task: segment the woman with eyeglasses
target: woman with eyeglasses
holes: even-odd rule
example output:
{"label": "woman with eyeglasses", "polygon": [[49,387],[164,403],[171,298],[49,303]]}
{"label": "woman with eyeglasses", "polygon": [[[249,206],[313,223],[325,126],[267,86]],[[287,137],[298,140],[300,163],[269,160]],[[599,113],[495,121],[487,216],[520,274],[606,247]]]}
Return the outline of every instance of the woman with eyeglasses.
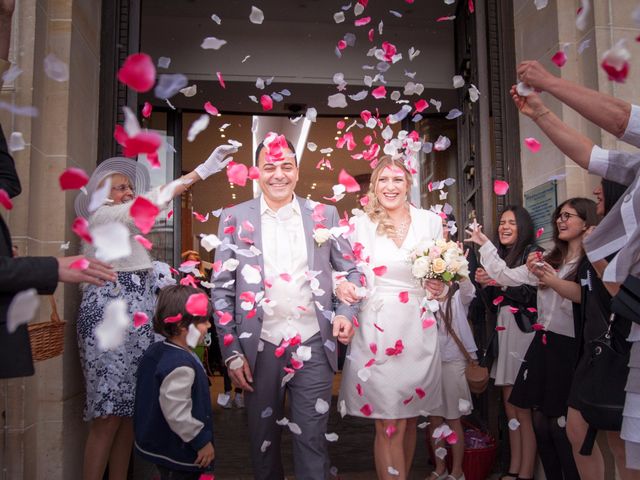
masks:
{"label": "woman with eyeglasses", "polygon": [[[508,402],[522,409],[531,408],[537,447],[548,480],[561,480],[580,479],[566,432],[567,401],[577,356],[572,302],[580,303],[580,284],[576,282],[576,269],[584,254],[582,247],[583,236],[588,229],[597,224],[596,206],[594,201],[584,198],[572,198],[562,203],[553,214],[553,249],[548,253],[533,252],[529,255],[526,265],[515,268],[508,268],[479,226],[466,231],[471,236],[468,240],[480,245],[481,262],[490,277],[502,285],[510,286],[527,285],[537,286],[537,322],[534,326],[536,333],[525,355]],[[510,428],[519,428],[514,423]]]}
{"label": "woman with eyeglasses", "polygon": [[[75,207],[78,216],[88,220],[90,235],[98,237],[101,227],[117,224],[124,225],[129,231],[130,255],[110,261],[117,275],[116,282],[107,282],[103,287],[85,284],[77,321],[78,347],[85,380],[86,396],[84,419],[91,424],[85,447],[83,473],[83,480],[102,480],[107,464],[110,480],[127,478],[128,466],[134,438],[133,421],[137,364],[144,352],[156,340],[151,326],[148,322],[130,322],[134,318],[152,318],[156,300],[152,260],[146,248],[137,239],[140,233],[130,212],[132,204],[137,195],[141,195],[162,210],[177,196],[195,183],[208,177],[224,167],[224,157],[236,151],[236,147],[224,145],[215,149],[208,159],[193,171],[170,183],[150,190],[150,175],[144,164],[128,158],[114,157],[99,164],[82,193],[76,198]],[[129,325],[124,327],[124,335],[116,340],[123,331],[116,332],[117,305],[116,300],[124,301]],[[95,237],[92,243],[83,243],[84,254],[93,258],[96,254]]]}

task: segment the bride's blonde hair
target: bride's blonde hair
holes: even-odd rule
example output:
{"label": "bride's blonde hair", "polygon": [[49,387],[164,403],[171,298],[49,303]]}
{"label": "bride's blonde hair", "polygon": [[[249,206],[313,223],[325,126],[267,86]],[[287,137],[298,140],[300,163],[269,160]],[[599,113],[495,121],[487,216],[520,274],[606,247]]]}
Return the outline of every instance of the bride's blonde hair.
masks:
{"label": "bride's blonde hair", "polygon": [[394,160],[389,156],[384,156],[380,158],[378,163],[371,173],[371,177],[368,194],[368,202],[363,209],[373,223],[378,223],[376,233],[380,235],[385,235],[391,238],[395,236],[396,231],[387,211],[379,202],[376,195],[376,187],[380,176],[383,170],[389,167],[400,169],[404,175],[407,186],[407,204],[409,200],[409,190],[412,183],[412,175],[402,161]]}

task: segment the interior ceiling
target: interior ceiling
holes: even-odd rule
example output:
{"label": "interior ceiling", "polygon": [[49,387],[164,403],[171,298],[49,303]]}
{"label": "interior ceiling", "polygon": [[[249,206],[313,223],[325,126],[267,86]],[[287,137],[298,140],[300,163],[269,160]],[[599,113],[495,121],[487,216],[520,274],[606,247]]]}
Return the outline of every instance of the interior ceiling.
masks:
{"label": "interior ceiling", "polygon": [[[420,97],[428,101],[432,98],[442,101],[444,111],[454,108],[457,102],[457,92],[452,88],[451,79],[455,73],[454,54],[453,21],[436,22],[437,18],[455,15],[456,5],[446,5],[443,0],[387,1],[371,0],[359,17],[355,17],[353,5],[345,12],[345,21],[339,24],[334,21],[334,14],[347,6],[345,0],[266,0],[253,3],[242,0],[215,2],[208,0],[142,0],[141,49],[156,59],[163,55],[172,59],[168,69],[159,69],[159,73],[184,73],[198,88],[198,94],[190,99],[179,94],[171,98],[171,103],[177,108],[201,110],[204,102],[209,101],[222,111],[240,113],[261,113],[261,107],[249,98],[287,89],[292,93],[281,102],[274,102],[272,113],[289,114],[312,106],[322,115],[355,115],[364,109],[379,109],[382,114],[396,113],[401,106],[388,98],[375,100],[370,96],[361,102],[349,100],[346,108],[330,108],[327,103],[328,96],[338,92],[332,76],[341,72],[348,84],[344,94],[351,95],[368,88],[364,83],[364,75],[374,76],[378,72],[364,67],[375,67],[379,60],[367,55],[372,46],[380,47],[384,40],[394,44],[404,57],[383,73],[389,93],[394,90],[402,91],[408,81],[423,83],[425,90],[421,95],[404,97],[413,103]],[[348,33],[356,34],[356,44],[343,49],[341,59],[336,56],[336,43]],[[199,46],[203,39],[211,36],[227,41],[219,50],[203,49]],[[264,24],[254,25],[249,20],[252,4],[264,11]],[[267,79],[274,76],[274,83],[261,90],[255,84],[257,77]],[[150,92],[140,98],[156,105],[163,104]],[[353,21],[369,16],[372,20],[367,26],[356,27]],[[408,51],[412,47],[421,51],[420,55],[410,61]],[[215,73],[222,72],[227,88],[221,88]],[[366,36],[370,28],[375,31],[374,41],[370,42]],[[210,18],[215,13],[222,21],[219,26]],[[414,72],[414,80],[408,76],[407,72]],[[435,109],[429,109],[426,114],[435,113]],[[381,22],[383,34],[378,33]]]}

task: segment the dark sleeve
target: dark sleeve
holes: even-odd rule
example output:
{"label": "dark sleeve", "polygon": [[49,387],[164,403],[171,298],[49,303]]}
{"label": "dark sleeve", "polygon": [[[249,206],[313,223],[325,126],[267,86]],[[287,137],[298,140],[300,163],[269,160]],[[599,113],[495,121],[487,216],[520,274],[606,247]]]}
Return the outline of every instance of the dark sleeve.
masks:
{"label": "dark sleeve", "polygon": [[0,188],[6,191],[9,197],[13,198],[21,193],[21,186],[15,167],[14,161],[9,153],[7,143],[0,124]]}
{"label": "dark sleeve", "polygon": [[[526,307],[536,307],[537,301],[537,289],[535,286],[527,285],[523,285],[518,287],[509,287],[502,292],[506,300],[520,305]],[[527,246],[523,254],[520,264],[521,265],[525,264],[529,254],[535,251],[543,251],[542,248],[534,244]]]}
{"label": "dark sleeve", "polygon": [[37,289],[39,294],[51,294],[55,291],[58,281],[58,263],[56,257],[22,257],[14,258],[3,256],[0,259],[0,292],[5,293],[16,293],[31,288]]}

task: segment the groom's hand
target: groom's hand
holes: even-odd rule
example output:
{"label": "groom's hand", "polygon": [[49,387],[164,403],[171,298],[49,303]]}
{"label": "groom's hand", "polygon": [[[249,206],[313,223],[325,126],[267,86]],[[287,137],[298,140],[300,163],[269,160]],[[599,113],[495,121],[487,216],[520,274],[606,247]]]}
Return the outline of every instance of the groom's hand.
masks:
{"label": "groom's hand", "polygon": [[[247,361],[243,356],[239,356],[230,362],[228,366],[228,374],[234,386],[250,392],[254,391],[250,384],[253,380],[250,368]],[[232,368],[238,360],[242,361],[242,365],[236,368]]]}
{"label": "groom's hand", "polygon": [[346,345],[350,344],[351,339],[355,333],[353,325],[344,315],[339,315],[334,317],[333,324],[333,336],[337,337],[338,341]]}

